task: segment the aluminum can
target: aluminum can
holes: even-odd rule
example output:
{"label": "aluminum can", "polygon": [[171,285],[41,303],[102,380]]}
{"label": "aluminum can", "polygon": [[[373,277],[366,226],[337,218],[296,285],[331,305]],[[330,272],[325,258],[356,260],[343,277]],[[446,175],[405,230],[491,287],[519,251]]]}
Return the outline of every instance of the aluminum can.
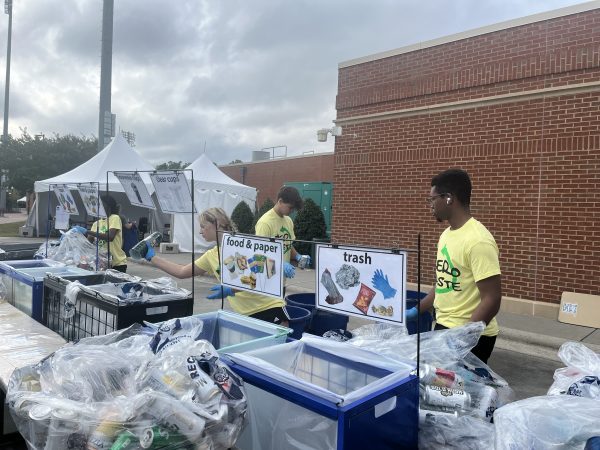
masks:
{"label": "aluminum can", "polygon": [[51,418],[52,408],[46,405],[34,405],[29,411],[29,435],[34,448],[38,449],[43,449],[46,443],[48,434],[48,430]]}
{"label": "aluminum can", "polygon": [[441,419],[446,419],[452,422],[458,419],[459,415],[457,411],[447,411],[439,410],[423,409],[419,408],[419,424],[423,424],[428,421],[435,422],[439,421]]}
{"label": "aluminum can", "polygon": [[147,413],[153,416],[168,432],[175,431],[183,435],[194,443],[203,433],[206,421],[185,407],[183,403],[174,399],[171,401],[159,396],[151,396],[149,400]]}
{"label": "aluminum can", "polygon": [[442,386],[444,387],[460,389],[464,389],[464,379],[454,371],[438,368],[425,364],[421,364],[419,371],[419,377],[422,383],[428,385]]}
{"label": "aluminum can", "polygon": [[80,427],[77,414],[72,410],[56,409],[52,411],[48,428],[48,433],[45,445],[43,450],[63,450],[68,449],[70,440],[72,441],[71,436],[75,435],[80,429]]}
{"label": "aluminum can", "polygon": [[103,450],[110,449],[117,437],[124,428],[123,424],[115,421],[107,420],[100,422],[88,439],[86,450]]}
{"label": "aluminum can", "polygon": [[492,420],[494,411],[497,407],[498,395],[497,390],[489,386],[483,386],[478,396],[473,395],[473,399],[472,404],[475,414],[485,420],[490,421]]}
{"label": "aluminum can", "polygon": [[298,268],[303,269],[305,269],[308,265],[309,260],[309,256],[303,254],[298,262]]}
{"label": "aluminum can", "polygon": [[141,430],[141,437],[131,431],[127,430],[119,435],[110,448],[110,450],[138,450],[139,448],[148,449],[152,444],[154,435],[151,428]]}
{"label": "aluminum can", "polygon": [[455,409],[464,409],[471,404],[471,400],[470,395],[462,389],[450,388],[431,385],[425,386],[424,397],[424,402],[429,405]]}

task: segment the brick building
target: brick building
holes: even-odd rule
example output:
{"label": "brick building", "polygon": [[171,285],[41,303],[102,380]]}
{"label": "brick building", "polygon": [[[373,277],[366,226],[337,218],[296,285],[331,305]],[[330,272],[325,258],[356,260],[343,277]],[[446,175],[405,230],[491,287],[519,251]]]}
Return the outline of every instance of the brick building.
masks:
{"label": "brick building", "polygon": [[230,177],[239,182],[258,189],[257,203],[260,206],[268,198],[274,201],[278,191],[285,182],[332,182],[334,174],[334,153],[323,153],[313,155],[290,157],[218,166],[222,171]]}
{"label": "brick building", "polygon": [[[445,169],[458,166],[467,170],[473,179],[472,214],[492,231],[500,248],[505,310],[554,317],[563,291],[599,294],[600,280],[596,266],[600,260],[600,2],[590,2],[342,63],[339,67],[336,124],[343,126],[343,136],[336,138],[334,175],[335,195],[332,235],[334,242],[415,248],[418,233],[423,233],[423,283],[432,283],[436,243],[443,226],[434,222],[425,199],[429,193],[431,176]],[[410,281],[416,281],[414,257],[409,265]]]}

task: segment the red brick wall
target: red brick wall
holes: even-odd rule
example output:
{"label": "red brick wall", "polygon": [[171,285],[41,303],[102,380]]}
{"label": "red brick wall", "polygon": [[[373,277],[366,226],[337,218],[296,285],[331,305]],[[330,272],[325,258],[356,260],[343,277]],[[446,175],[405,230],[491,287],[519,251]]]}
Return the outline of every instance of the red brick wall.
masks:
{"label": "red brick wall", "polygon": [[[462,167],[471,174],[473,183],[472,214],[492,231],[500,247],[504,295],[557,303],[563,290],[597,294],[599,282],[595,267],[600,256],[600,88],[591,87],[589,92],[568,92],[563,95],[509,101],[370,122],[344,124],[344,135],[336,139],[335,162],[335,200],[332,235],[334,242],[416,248],[417,233],[423,233],[423,282],[432,283],[436,241],[444,226],[435,222],[425,201],[432,176],[448,167]],[[484,35],[358,65],[340,69],[337,105],[339,120],[362,115],[533,90],[578,83],[600,82],[600,10],[596,10]],[[409,276],[414,282],[416,266],[412,257]]]}
{"label": "red brick wall", "polygon": [[[235,180],[258,189],[258,195],[257,202],[259,207],[268,198],[274,201],[278,191],[285,182],[332,182],[334,175],[334,157],[332,153],[307,156],[285,158],[265,161],[218,166],[223,172]],[[246,167],[245,178],[243,181],[242,167]]]}

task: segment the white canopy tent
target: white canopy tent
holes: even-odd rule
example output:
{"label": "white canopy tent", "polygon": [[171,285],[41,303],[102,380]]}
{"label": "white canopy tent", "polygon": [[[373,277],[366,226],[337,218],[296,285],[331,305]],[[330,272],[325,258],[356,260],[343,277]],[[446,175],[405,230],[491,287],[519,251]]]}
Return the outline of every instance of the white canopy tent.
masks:
{"label": "white canopy tent", "polygon": [[[36,201],[28,219],[27,224],[35,227],[37,236],[45,235],[48,219],[48,210],[53,217],[57,203],[56,195],[51,190],[54,185],[65,184],[75,189],[77,184],[99,183],[101,196],[106,190],[107,178],[107,172],[154,170],[153,166],[139,155],[127,142],[123,137],[119,134],[99,153],[73,170],[52,178],[35,182]],[[142,217],[151,218],[155,221],[162,222],[152,210],[131,205],[124,192],[122,185],[113,173],[108,173],[108,191],[121,206],[121,214],[131,220],[138,220]],[[71,217],[72,223],[84,223],[88,221],[83,204],[79,195],[74,196],[80,215]],[[147,173],[139,173],[151,195],[155,191]]]}
{"label": "white canopy tent", "polygon": [[[255,188],[242,184],[234,180],[221,171],[206,155],[204,153],[186,168],[193,170],[194,184],[194,202],[198,214],[209,207],[221,207],[229,216],[240,202],[245,201],[254,211],[257,193]],[[173,242],[178,243],[181,251],[192,252],[192,228],[190,214],[174,214],[172,224]],[[199,224],[194,222],[195,235],[195,252],[204,252],[213,245],[203,240],[199,233]],[[191,185],[191,172],[186,171],[185,174]],[[193,219],[196,220],[197,214]]]}

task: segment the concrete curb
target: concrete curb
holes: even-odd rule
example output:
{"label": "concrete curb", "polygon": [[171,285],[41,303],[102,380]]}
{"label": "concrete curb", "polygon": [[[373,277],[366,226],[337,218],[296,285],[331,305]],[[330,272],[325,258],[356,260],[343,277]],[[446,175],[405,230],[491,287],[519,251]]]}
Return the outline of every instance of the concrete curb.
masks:
{"label": "concrete curb", "polygon": [[[503,349],[552,360],[557,361],[561,361],[558,355],[559,348],[564,343],[572,340],[513,329],[502,327],[496,342],[496,347]],[[596,353],[600,353],[600,345],[583,342],[580,342]]]}

